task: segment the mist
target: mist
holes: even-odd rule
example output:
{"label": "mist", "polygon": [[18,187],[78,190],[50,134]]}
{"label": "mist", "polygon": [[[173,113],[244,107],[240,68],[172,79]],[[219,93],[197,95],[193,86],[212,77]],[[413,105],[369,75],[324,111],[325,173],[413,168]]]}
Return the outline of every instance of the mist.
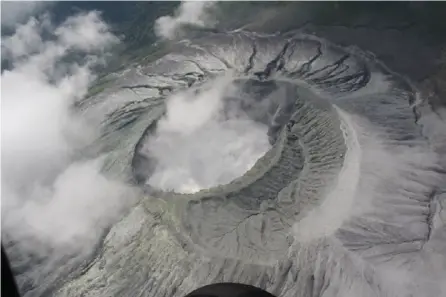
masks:
{"label": "mist", "polygon": [[43,10],[46,7],[52,4],[51,2],[47,1],[1,1],[1,25],[8,28],[14,28],[19,23],[26,22],[28,17]]}
{"label": "mist", "polygon": [[151,186],[164,190],[174,190],[178,192],[191,193],[204,189],[228,183],[234,179],[241,176],[253,166],[258,159],[271,148],[267,133],[268,127],[251,119],[238,108],[234,106],[227,107],[226,96],[237,96],[237,88],[233,85],[231,76],[226,76],[206,85],[198,92],[194,90],[188,90],[174,94],[166,99],[167,111],[165,116],[159,120],[154,135],[150,137],[143,149],[144,153],[157,161],[155,172],[151,175],[147,182]]}
{"label": "mist", "polygon": [[178,8],[174,12],[173,16],[163,16],[158,18],[155,23],[154,30],[157,36],[164,39],[174,39],[183,25],[192,25],[197,27],[212,28],[215,24],[216,21],[209,12],[210,9],[215,6],[216,2],[212,1],[182,1]]}
{"label": "mist", "polygon": [[[1,78],[2,108],[1,112],[2,188],[2,242],[12,254],[13,267],[17,256],[23,259],[24,255],[32,255],[45,260],[38,263],[25,263],[25,278],[44,287],[47,281],[49,286],[55,278],[64,276],[60,269],[71,269],[56,264],[58,259],[90,253],[104,229],[113,222],[132,200],[132,189],[120,181],[112,180],[100,172],[102,156],[92,159],[79,158],[79,152],[97,136],[98,130],[83,119],[72,108],[73,103],[87,94],[88,88],[95,78],[94,67],[104,64],[106,51],[119,42],[95,11],[70,17],[58,27],[54,27],[47,16],[32,18],[24,24],[17,27],[14,35],[2,39],[2,55],[10,60],[12,69],[3,71]],[[77,54],[80,59],[69,59],[72,54]],[[18,279],[20,286],[23,279],[20,275]]]}

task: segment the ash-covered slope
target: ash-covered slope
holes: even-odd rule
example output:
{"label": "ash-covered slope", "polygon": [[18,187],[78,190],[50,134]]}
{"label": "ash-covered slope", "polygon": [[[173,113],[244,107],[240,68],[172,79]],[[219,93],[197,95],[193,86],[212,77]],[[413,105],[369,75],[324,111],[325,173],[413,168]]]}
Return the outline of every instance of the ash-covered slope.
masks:
{"label": "ash-covered slope", "polygon": [[[244,175],[228,184],[191,194],[163,192],[145,184],[146,195],[130,213],[111,229],[91,264],[80,276],[68,282],[57,292],[57,296],[180,296],[199,286],[215,282],[231,281],[256,285],[280,296],[439,296],[446,292],[443,281],[446,276],[446,243],[444,203],[445,167],[432,138],[418,123],[424,119],[432,121],[415,88],[407,81],[358,48],[342,48],[306,34],[262,35],[241,32],[210,34],[206,37],[178,42],[167,55],[147,65],[139,65],[108,77],[113,83],[103,92],[80,103],[79,107],[87,116],[93,109],[109,115],[103,119],[94,119],[104,127],[104,133],[92,149],[110,152],[104,168],[111,173],[143,185],[156,169],[157,160],[141,150],[156,130],[157,122],[166,112],[165,96],[189,89],[199,89],[223,75],[230,75],[249,100],[266,102],[265,107],[251,113],[245,108],[250,119],[267,125],[271,149]],[[256,85],[266,93],[273,87],[275,95],[258,98],[259,94],[251,85]]]}

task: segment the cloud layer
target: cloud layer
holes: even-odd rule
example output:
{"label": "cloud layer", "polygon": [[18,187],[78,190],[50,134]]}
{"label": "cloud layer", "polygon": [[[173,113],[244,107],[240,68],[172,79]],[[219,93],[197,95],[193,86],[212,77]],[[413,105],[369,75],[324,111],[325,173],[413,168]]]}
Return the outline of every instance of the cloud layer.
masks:
{"label": "cloud layer", "polygon": [[[3,243],[18,245],[23,252],[46,258],[63,258],[64,254],[87,252],[96,243],[102,230],[115,219],[130,199],[131,189],[120,182],[111,180],[100,173],[101,159],[83,160],[76,159],[76,153],[93,140],[97,132],[95,128],[85,122],[72,110],[72,104],[85,95],[91,82],[95,79],[93,68],[103,63],[106,51],[119,41],[109,31],[107,26],[94,11],[69,18],[56,29],[48,18],[31,18],[26,24],[18,26],[14,35],[2,40],[2,53],[11,61],[12,69],[4,71],[1,76],[2,88],[2,144],[2,238]],[[53,262],[49,260],[29,267],[37,272],[33,277],[42,279],[45,272],[58,274]]]}
{"label": "cloud layer", "polygon": [[26,22],[28,17],[43,10],[47,6],[51,5],[51,2],[43,1],[1,1],[1,25],[9,28],[13,28],[19,23]]}

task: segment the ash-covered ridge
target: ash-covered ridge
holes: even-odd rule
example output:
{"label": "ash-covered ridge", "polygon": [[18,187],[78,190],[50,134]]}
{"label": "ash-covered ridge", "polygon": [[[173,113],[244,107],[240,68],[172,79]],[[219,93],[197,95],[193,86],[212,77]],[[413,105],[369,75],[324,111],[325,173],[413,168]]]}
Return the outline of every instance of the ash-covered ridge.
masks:
{"label": "ash-covered ridge", "polygon": [[[243,32],[213,34],[199,39],[182,41],[168,54],[146,65],[138,65],[113,76],[113,86],[79,105],[87,116],[90,109],[103,110],[106,117],[96,120],[103,125],[103,134],[91,151],[109,152],[103,169],[139,184],[145,191],[145,197],[125,218],[111,229],[88,269],[62,286],[55,295],[60,296],[182,296],[198,286],[215,282],[238,282],[256,285],[280,296],[441,296],[446,268],[444,168],[437,153],[431,147],[432,141],[417,123],[425,111],[417,109],[417,91],[405,80],[357,48],[342,48],[317,38],[305,35],[282,36],[274,35],[264,36]],[[271,149],[244,175],[229,183],[192,194],[168,193],[143,185],[156,168],[156,162],[140,150],[151,136],[159,120],[166,112],[165,99],[168,94],[200,87],[229,72],[248,99],[245,106],[249,118],[267,125]]]}

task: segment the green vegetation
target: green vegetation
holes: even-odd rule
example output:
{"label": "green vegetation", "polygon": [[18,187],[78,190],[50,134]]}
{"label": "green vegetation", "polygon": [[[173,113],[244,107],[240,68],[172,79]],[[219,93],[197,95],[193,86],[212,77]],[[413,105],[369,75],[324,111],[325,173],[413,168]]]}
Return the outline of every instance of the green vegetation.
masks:
{"label": "green vegetation", "polygon": [[105,88],[115,81],[115,78],[105,77],[104,78],[98,79],[94,85],[88,90],[87,97],[91,97],[95,95],[100,93],[105,90]]}

